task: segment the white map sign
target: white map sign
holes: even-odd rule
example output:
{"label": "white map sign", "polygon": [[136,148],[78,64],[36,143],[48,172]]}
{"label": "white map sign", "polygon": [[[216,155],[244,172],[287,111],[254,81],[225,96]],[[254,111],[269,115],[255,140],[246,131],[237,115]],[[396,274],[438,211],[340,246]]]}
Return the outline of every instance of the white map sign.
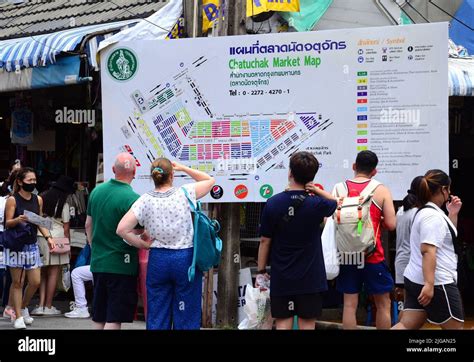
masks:
{"label": "white map sign", "polygon": [[[447,23],[295,33],[172,40],[121,42],[102,51],[102,81],[105,178],[112,177],[112,163],[117,153],[125,151],[135,155],[138,171],[133,186],[140,194],[154,188],[149,176],[151,162],[158,157],[166,157],[214,175],[218,183],[205,202],[261,202],[284,189],[287,183],[289,157],[295,152],[304,150],[314,153],[321,165],[315,181],[330,190],[336,182],[353,176],[351,167],[359,150],[369,149],[377,153],[380,160],[377,178],[391,188],[396,200],[404,196],[412,178],[432,168],[448,169],[448,108]],[[183,174],[176,174],[177,185],[193,181]]]}

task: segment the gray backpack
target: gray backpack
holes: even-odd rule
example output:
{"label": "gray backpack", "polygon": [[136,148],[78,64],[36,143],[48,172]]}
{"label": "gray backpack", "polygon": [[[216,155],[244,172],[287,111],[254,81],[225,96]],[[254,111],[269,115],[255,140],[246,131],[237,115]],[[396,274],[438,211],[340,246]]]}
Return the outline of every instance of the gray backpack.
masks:
{"label": "gray backpack", "polygon": [[367,256],[371,254],[375,251],[376,242],[374,230],[370,214],[370,209],[372,198],[376,189],[381,183],[372,179],[359,196],[352,197],[348,197],[348,188],[345,182],[337,184],[335,187],[334,195],[337,199],[337,208],[333,216],[335,225],[337,246],[339,252],[350,253],[364,252]]}

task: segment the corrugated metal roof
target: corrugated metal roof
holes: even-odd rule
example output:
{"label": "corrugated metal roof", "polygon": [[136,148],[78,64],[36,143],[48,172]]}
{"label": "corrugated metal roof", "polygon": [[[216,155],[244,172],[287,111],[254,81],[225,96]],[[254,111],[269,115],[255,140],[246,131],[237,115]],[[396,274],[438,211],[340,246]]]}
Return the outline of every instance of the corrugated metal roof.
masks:
{"label": "corrugated metal roof", "polygon": [[17,4],[9,4],[0,6],[0,40],[49,33],[70,28],[146,17],[157,11],[166,4],[169,0],[117,0],[109,1],[87,0],[32,0]]}

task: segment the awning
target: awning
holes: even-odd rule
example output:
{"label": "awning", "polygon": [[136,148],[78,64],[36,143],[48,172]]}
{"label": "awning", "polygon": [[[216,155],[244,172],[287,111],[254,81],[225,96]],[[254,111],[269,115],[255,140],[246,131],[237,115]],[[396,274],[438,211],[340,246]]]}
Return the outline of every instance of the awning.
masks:
{"label": "awning", "polygon": [[[84,39],[89,35],[94,40],[94,34],[101,35],[114,33],[136,24],[141,19],[134,19],[125,21],[74,28],[53,33],[8,40],[0,41],[0,68],[8,72],[17,71],[21,69],[48,65],[56,63],[56,56],[62,52],[74,52]],[[96,66],[96,55],[95,50],[86,43],[86,49],[92,66]]]}
{"label": "awning", "polygon": [[455,17],[451,20],[449,30],[449,34],[450,38],[452,38],[454,42],[463,46],[467,49],[470,54],[474,54],[474,33],[471,28],[474,27],[474,0],[464,0],[456,12]]}
{"label": "awning", "polygon": [[449,96],[474,96],[474,58],[448,58],[449,78]]}

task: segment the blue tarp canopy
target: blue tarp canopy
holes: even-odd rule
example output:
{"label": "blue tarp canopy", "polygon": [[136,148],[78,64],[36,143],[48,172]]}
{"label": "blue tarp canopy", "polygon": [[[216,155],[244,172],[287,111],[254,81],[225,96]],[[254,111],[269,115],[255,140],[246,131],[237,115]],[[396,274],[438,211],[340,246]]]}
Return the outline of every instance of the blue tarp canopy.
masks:
{"label": "blue tarp canopy", "polygon": [[42,88],[67,85],[80,83],[87,80],[79,77],[80,63],[80,55],[73,56],[63,56],[58,58],[55,64],[50,64],[44,67],[26,68],[20,71],[14,72],[0,72],[0,92],[21,90]]}
{"label": "blue tarp canopy", "polygon": [[[455,15],[456,19],[452,19],[449,30],[449,36],[456,44],[464,46],[466,48],[470,55],[474,55],[474,31],[471,29],[474,29],[474,0],[464,0]],[[463,24],[456,20],[457,18],[465,24]],[[471,28],[470,30],[466,25],[467,25]]]}

